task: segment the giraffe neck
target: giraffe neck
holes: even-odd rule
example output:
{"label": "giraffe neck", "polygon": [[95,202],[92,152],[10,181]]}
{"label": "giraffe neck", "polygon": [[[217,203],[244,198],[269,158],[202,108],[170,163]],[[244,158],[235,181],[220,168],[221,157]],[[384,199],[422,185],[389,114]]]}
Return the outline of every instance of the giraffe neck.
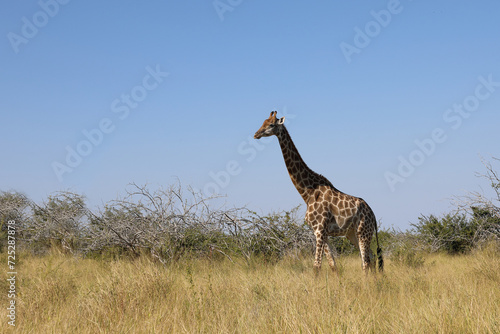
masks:
{"label": "giraffe neck", "polygon": [[277,135],[288,172],[294,185],[305,202],[308,203],[309,198],[317,187],[321,185],[327,185],[336,190],[327,179],[311,170],[302,159],[296,147],[293,142],[287,129],[283,126],[282,130]]}

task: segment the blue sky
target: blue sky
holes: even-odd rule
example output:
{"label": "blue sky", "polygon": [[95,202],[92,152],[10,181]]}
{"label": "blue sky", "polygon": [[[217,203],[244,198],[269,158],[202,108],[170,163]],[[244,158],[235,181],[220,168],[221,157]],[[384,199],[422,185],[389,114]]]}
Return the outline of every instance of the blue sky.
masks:
{"label": "blue sky", "polygon": [[229,206],[245,206],[263,213],[295,207],[302,201],[289,179],[276,138],[257,142],[251,137],[273,109],[286,116],[288,128],[304,160],[314,170],[326,176],[340,190],[367,200],[384,226],[406,228],[421,214],[441,214],[451,210],[450,198],[489,186],[474,173],[484,171],[480,157],[499,156],[500,92],[499,1],[332,1],[312,2],[223,0],[217,1],[95,1],[44,0],[38,1],[9,1],[0,14],[2,37],[0,44],[1,138],[0,189],[21,191],[37,202],[58,190],[71,190],[86,196],[90,205],[99,205],[124,194],[128,183],[148,184],[153,188],[181,182],[207,193],[218,189]]}

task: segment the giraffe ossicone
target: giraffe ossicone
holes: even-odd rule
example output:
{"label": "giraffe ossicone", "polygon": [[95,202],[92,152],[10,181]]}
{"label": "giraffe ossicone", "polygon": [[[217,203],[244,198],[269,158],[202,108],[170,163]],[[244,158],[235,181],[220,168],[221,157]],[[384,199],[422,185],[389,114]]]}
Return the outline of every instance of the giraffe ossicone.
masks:
{"label": "giraffe ossicone", "polygon": [[378,240],[377,223],[374,213],[367,203],[361,198],[346,194],[335,188],[329,180],[311,170],[302,159],[284,124],[285,118],[277,118],[277,111],[272,111],[268,119],[266,119],[260,129],[255,133],[254,138],[258,139],[275,135],[278,139],[289,175],[294,185],[305,202],[307,207],[305,219],[313,230],[316,238],[316,247],[314,267],[317,273],[320,270],[323,252],[324,253],[332,270],[336,270],[334,257],[328,246],[327,240],[328,236],[346,236],[360,251],[363,270],[374,269],[376,261],[370,247],[373,234],[376,236],[378,264],[379,271],[383,271],[383,261],[382,252]]}

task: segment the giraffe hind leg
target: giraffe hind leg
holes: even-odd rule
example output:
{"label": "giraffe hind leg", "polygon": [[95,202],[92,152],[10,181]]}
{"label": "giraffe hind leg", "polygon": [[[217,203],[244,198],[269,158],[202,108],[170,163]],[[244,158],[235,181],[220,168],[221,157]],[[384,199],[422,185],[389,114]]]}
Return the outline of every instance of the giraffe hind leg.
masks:
{"label": "giraffe hind leg", "polygon": [[362,262],[362,267],[364,272],[367,273],[369,269],[375,270],[375,262],[374,256],[371,250],[371,242],[373,231],[365,225],[365,221],[366,220],[362,219],[359,226],[357,233],[357,237],[359,244],[359,248],[361,256]]}
{"label": "giraffe hind leg", "polygon": [[360,240],[360,251],[362,262],[362,268],[365,273],[367,273],[368,269],[371,268],[371,253],[369,245],[370,244],[365,241],[367,240]]}
{"label": "giraffe hind leg", "polygon": [[363,237],[359,238],[359,244],[360,252],[362,260],[362,265],[363,271],[367,272],[369,270],[373,270],[375,273],[375,268],[376,262],[375,257],[371,249],[371,241],[372,237],[370,233],[368,236]]}

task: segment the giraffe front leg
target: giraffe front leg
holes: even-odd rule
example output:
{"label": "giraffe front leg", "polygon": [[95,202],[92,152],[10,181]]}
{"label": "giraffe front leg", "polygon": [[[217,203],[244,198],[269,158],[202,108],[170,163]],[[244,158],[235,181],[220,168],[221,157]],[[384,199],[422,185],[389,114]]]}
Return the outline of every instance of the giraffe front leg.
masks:
{"label": "giraffe front leg", "polygon": [[334,256],[326,240],[324,240],[324,252],[326,256],[330,267],[333,272],[337,272],[336,264],[335,261]]}
{"label": "giraffe front leg", "polygon": [[318,275],[320,271],[321,267],[322,257],[325,245],[323,234],[318,232],[316,235],[316,249],[315,253],[314,270],[316,275]]}

